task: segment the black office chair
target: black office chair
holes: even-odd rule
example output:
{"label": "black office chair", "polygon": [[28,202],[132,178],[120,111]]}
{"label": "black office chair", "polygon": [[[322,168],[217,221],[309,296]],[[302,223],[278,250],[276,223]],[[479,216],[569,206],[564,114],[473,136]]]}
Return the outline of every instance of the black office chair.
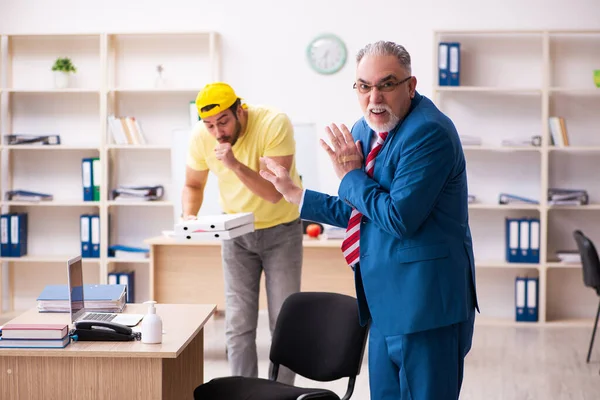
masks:
{"label": "black office chair", "polygon": [[[595,247],[592,241],[579,230],[575,230],[573,233],[581,258],[582,263],[583,279],[585,285],[594,289],[600,298],[600,261]],[[600,300],[597,312],[594,325],[586,361],[589,363],[599,318],[600,312]]]}
{"label": "black office chair", "polygon": [[194,392],[194,400],[207,400],[218,399],[237,400],[248,399],[277,400],[340,399],[334,392],[324,389],[302,388],[281,383],[276,381],[279,365],[284,365],[299,375],[315,381],[328,382],[343,378],[349,378],[346,392],[342,400],[348,400],[353,393],[356,377],[360,372],[368,331],[368,327],[360,327],[356,299],[349,296],[335,293],[299,292],[289,296],[282,306],[273,335],[270,352],[270,359],[274,365],[269,379],[238,377],[239,376],[217,378],[197,387]]}

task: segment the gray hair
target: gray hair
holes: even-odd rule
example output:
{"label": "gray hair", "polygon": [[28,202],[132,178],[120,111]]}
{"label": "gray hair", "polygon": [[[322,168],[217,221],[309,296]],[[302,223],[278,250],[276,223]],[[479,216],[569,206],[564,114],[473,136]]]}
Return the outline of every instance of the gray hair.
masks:
{"label": "gray hair", "polygon": [[411,73],[411,60],[410,55],[402,45],[387,41],[380,41],[368,44],[357,53],[356,62],[358,65],[364,56],[386,56],[391,55],[396,57],[401,66],[405,68],[410,75]]}

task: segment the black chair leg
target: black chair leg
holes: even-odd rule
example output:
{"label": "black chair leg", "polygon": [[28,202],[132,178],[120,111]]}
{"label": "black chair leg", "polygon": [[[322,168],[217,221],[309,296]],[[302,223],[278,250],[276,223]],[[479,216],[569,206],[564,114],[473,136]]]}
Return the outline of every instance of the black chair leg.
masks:
{"label": "black chair leg", "polygon": [[590,361],[591,354],[597,327],[600,314],[600,301],[599,304],[596,316],[593,330],[590,342],[589,350],[588,351],[587,358],[586,362],[589,363]]}

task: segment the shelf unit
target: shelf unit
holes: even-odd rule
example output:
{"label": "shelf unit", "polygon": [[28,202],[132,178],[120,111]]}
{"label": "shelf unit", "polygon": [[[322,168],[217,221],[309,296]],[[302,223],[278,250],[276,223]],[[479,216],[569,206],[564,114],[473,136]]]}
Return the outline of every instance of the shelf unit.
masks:
{"label": "shelf unit", "polygon": [[[572,234],[574,229],[580,229],[600,244],[600,227],[597,223],[600,209],[600,178],[595,167],[600,157],[600,88],[596,88],[593,81],[593,69],[600,69],[600,31],[438,31],[434,33],[433,102],[454,121],[460,135],[479,136],[482,140],[482,146],[464,145],[470,194],[476,195],[482,202],[470,205],[470,223],[473,236],[478,290],[482,320],[502,324],[515,324],[514,279],[517,275],[539,276],[539,322],[532,325],[571,326],[591,326],[597,305],[597,295],[583,284],[581,264],[569,264],[556,261],[556,250],[577,250]],[[505,217],[538,217],[541,225],[540,264],[509,263],[504,261],[505,231],[504,221]],[[460,86],[438,86],[438,46],[440,42],[461,42]],[[591,204],[584,206],[550,206],[547,201],[547,190],[551,187],[587,189]],[[548,119],[551,115],[565,117],[570,144],[566,147],[551,146]],[[497,200],[501,191],[539,200],[539,205],[524,204],[498,205]],[[539,134],[543,140],[540,147],[507,147],[500,145],[503,139],[528,139]],[[520,327],[532,323],[517,323]]]}
{"label": "shelf unit", "polygon": [[[219,33],[210,32],[106,32],[82,34],[0,34],[0,136],[12,133],[33,134],[61,134],[61,144],[56,146],[0,146],[0,205],[2,212],[25,211],[29,214],[28,239],[28,255],[20,258],[0,258],[8,282],[1,282],[0,311],[10,313],[34,306],[36,297],[47,283],[66,283],[66,260],[80,253],[79,215],[86,213],[100,214],[100,258],[84,258],[84,279],[90,283],[105,283],[109,271],[133,268],[136,274],[136,302],[148,300],[148,261],[108,258],[109,243],[145,247],[143,240],[172,228],[175,219],[174,200],[178,199],[181,188],[173,184],[172,157],[174,131],[190,130],[189,102],[194,100],[198,91],[208,82],[220,80],[221,58]],[[106,120],[110,114],[135,117],[141,126],[147,145],[115,145]],[[163,184],[166,192],[162,201],[148,202],[113,201],[109,199],[110,190],[120,184],[129,185]],[[81,159],[86,157],[99,157],[101,166],[100,202],[82,201]],[[77,69],[68,89],[55,89],[51,67],[56,57],[70,57]],[[53,193],[54,201],[37,203],[4,201],[4,193],[11,188]],[[163,66],[162,80],[157,80],[157,65]]]}

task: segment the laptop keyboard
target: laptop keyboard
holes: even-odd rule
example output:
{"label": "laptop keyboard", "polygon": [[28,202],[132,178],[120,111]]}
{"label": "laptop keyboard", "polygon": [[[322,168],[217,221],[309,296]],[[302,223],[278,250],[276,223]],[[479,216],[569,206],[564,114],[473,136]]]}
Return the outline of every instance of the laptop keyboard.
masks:
{"label": "laptop keyboard", "polygon": [[104,313],[87,313],[84,317],[83,319],[89,321],[112,321],[117,315],[118,314]]}

